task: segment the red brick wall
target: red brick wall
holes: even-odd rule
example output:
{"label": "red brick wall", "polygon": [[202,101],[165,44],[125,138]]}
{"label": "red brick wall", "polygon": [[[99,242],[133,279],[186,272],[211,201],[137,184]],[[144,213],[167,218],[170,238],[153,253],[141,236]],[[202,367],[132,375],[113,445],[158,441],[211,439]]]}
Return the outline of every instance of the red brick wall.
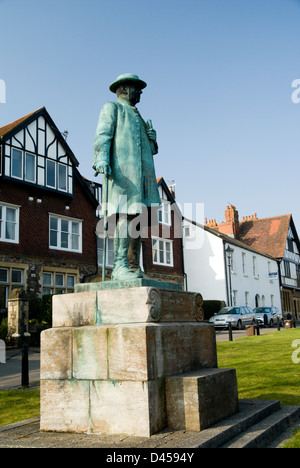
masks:
{"label": "red brick wall", "polygon": [[[183,276],[184,273],[183,268],[183,256],[182,243],[181,224],[181,220],[176,213],[172,210],[171,214],[172,218],[172,226],[165,226],[161,224],[157,225],[155,230],[148,229],[148,236],[143,238],[143,263],[146,274],[153,275],[157,274],[177,277],[178,276]],[[152,241],[151,236],[173,240],[173,267],[153,264],[152,255]]]}
{"label": "red brick wall", "polygon": [[[95,208],[75,176],[74,177],[74,198],[71,199],[63,194],[43,190],[11,180],[4,180],[0,179],[0,202],[4,202],[20,206],[20,217],[19,244],[0,242],[0,252],[9,254],[10,253],[16,256],[26,256],[50,258],[57,260],[72,261],[81,264],[96,264],[96,241],[95,232],[97,220],[95,216]],[[82,254],[57,250],[49,249],[49,213],[50,213],[83,220],[82,228],[83,232],[82,236],[83,250]],[[43,203],[37,203],[37,199],[41,199]],[[34,201],[29,201],[29,197],[33,197]],[[66,210],[67,205],[70,209]]]}

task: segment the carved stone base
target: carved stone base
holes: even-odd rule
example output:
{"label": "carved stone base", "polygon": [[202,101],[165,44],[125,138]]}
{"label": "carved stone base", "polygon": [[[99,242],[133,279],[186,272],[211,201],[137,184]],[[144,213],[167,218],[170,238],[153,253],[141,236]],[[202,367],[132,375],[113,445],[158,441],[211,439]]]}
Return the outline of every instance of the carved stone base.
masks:
{"label": "carved stone base", "polygon": [[112,289],[93,291],[62,295],[57,295],[53,297],[53,327],[72,326],[99,325],[122,323],[176,322],[202,321],[204,316],[202,307],[203,301],[201,294],[148,287],[136,287],[138,288],[120,289],[118,290]]}

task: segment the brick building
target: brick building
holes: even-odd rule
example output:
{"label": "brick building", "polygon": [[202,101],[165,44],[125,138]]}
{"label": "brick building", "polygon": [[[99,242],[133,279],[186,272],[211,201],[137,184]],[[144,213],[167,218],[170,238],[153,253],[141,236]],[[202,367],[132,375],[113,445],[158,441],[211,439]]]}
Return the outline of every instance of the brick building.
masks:
{"label": "brick building", "polygon": [[8,295],[14,287],[23,287],[28,294],[37,295],[72,292],[75,284],[83,280],[85,276],[97,272],[96,256],[97,242],[95,232],[97,220],[96,216],[97,200],[78,171],[78,161],[45,108],[43,107],[6,126],[0,128],[0,309],[5,309]]}

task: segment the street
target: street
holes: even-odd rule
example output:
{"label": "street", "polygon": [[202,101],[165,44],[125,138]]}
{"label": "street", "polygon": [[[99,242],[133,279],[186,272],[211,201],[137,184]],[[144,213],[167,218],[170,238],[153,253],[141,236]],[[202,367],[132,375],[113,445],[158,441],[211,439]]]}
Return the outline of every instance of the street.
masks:
{"label": "street", "polygon": [[[7,349],[6,352],[6,363],[0,363],[0,390],[5,390],[16,387],[21,386],[22,353],[21,349]],[[39,382],[40,378],[40,352],[39,348],[30,348],[28,353],[29,367],[29,382],[31,387],[33,382]]]}

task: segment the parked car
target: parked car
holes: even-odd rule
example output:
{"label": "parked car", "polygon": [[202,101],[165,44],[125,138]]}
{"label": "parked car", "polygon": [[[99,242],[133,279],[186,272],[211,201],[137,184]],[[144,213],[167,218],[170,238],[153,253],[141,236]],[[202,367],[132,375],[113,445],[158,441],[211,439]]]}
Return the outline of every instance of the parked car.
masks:
{"label": "parked car", "polygon": [[277,317],[279,317],[281,326],[284,326],[284,323],[283,318],[281,313],[277,307],[258,307],[254,309],[254,312],[259,325],[265,325],[271,327],[275,326],[277,323]]}
{"label": "parked car", "polygon": [[226,307],[222,308],[219,312],[209,319],[209,322],[214,324],[216,328],[217,327],[228,327],[230,322],[233,328],[241,329],[247,325],[253,325],[255,322],[255,315],[252,309],[243,305],[242,307]]}

